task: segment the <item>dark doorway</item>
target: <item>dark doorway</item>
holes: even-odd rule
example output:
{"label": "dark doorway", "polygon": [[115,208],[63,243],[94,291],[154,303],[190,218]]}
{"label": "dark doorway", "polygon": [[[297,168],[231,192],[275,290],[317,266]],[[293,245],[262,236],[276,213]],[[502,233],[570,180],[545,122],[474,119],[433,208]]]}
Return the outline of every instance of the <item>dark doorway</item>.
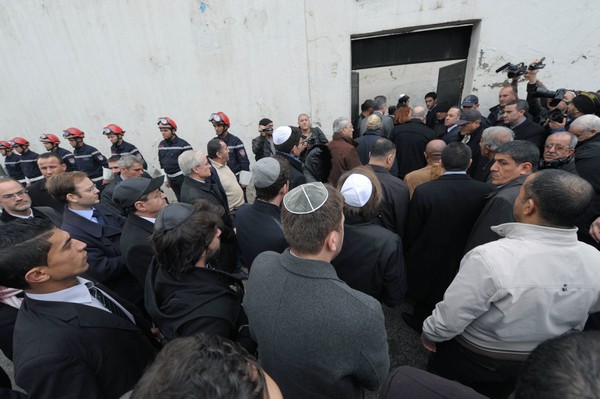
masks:
{"label": "dark doorway", "polygon": [[456,105],[461,103],[461,98],[464,82],[466,67],[466,60],[454,64],[443,67],[439,69],[437,89],[438,97],[438,103],[443,103],[445,102],[450,105]]}
{"label": "dark doorway", "polygon": [[[387,66],[425,63],[437,61],[466,60],[468,55],[473,25],[467,25],[415,31],[419,28],[413,28],[411,32],[380,33],[376,35],[368,36],[353,37],[351,42],[352,74],[352,120],[358,116],[360,98],[358,90],[355,86],[355,81],[358,81],[358,70]],[[443,87],[445,97],[451,99],[450,103],[456,103],[456,99],[461,97],[464,80],[466,61],[440,69],[439,76],[444,82],[438,81],[438,94]],[[457,72],[458,65],[455,69],[449,68],[459,64],[463,67],[460,74],[453,76],[450,75]]]}

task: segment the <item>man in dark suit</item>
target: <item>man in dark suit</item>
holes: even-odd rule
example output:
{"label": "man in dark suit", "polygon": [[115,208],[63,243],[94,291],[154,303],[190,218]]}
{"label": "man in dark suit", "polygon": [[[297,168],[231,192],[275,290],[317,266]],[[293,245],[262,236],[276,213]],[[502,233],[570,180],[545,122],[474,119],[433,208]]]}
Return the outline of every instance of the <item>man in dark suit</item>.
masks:
{"label": "man in dark suit", "polygon": [[412,111],[411,117],[410,121],[402,124],[396,125],[393,130],[391,139],[395,144],[397,151],[396,157],[398,168],[398,177],[403,179],[405,175],[413,171],[424,167],[427,163],[424,156],[425,147],[429,141],[435,138],[435,132],[424,124],[426,112],[424,107],[420,106],[416,106]]}
{"label": "man in dark suit", "polygon": [[41,218],[49,220],[59,228],[62,222],[62,217],[54,209],[45,206],[35,207],[31,206],[32,202],[27,190],[15,179],[6,177],[7,178],[0,178],[0,206],[2,209],[2,213],[0,216],[0,223],[8,223],[15,220],[31,218]]}
{"label": "man in dark suit", "polygon": [[122,216],[126,216],[123,209],[118,205],[113,202],[113,196],[115,189],[122,181],[136,177],[140,177],[144,174],[143,167],[143,161],[134,155],[128,154],[126,155],[122,155],[118,161],[119,173],[115,175],[113,179],[106,185],[101,194],[101,203],[105,206],[110,208]]}
{"label": "man in dark suit", "polygon": [[437,117],[436,113],[440,111],[437,102],[437,92],[429,92],[424,97],[427,109],[426,120],[426,125],[432,129],[433,129],[437,121]]}
{"label": "man in dark suit", "polygon": [[504,223],[514,222],[513,207],[521,186],[529,174],[536,172],[540,153],[536,146],[527,141],[515,140],[506,143],[497,148],[494,158],[494,163],[491,168],[491,183],[498,188],[487,195],[485,205],[474,225],[466,245],[464,253],[468,252],[477,246],[500,239],[499,235],[490,229],[491,227]]}
{"label": "man in dark suit", "polygon": [[32,205],[36,207],[41,206],[51,207],[53,209],[61,215],[64,210],[64,204],[52,197],[47,191],[46,186],[46,182],[49,177],[65,172],[67,167],[62,158],[56,152],[49,152],[47,153],[40,154],[37,160],[38,167],[42,173],[43,179],[32,184],[28,188],[28,192],[32,202]]}
{"label": "man in dark suit", "polygon": [[233,229],[233,223],[229,211],[229,207],[226,195],[221,185],[214,182],[211,170],[212,167],[205,154],[199,150],[192,150],[183,153],[179,156],[178,161],[179,166],[185,177],[182,184],[180,198],[181,202],[191,204],[198,199],[204,199],[213,204],[221,207],[223,210],[222,218],[224,222],[219,227],[221,230],[221,249],[215,259],[211,259],[211,265],[230,273],[240,273],[241,271],[238,261],[238,251],[236,235]]}
{"label": "man in dark suit", "polygon": [[380,183],[382,188],[382,199],[379,207],[380,215],[376,222],[383,227],[397,234],[402,238],[404,234],[410,199],[409,191],[407,185],[403,181],[389,172],[395,162],[396,151],[396,147],[390,140],[382,138],[374,142],[371,147],[369,165],[374,172]]}
{"label": "man in dark suit", "polygon": [[50,178],[47,183],[48,192],[66,205],[63,215],[63,222],[61,228],[69,233],[74,238],[86,243],[87,247],[89,268],[85,275],[102,283],[126,299],[135,304],[141,304],[143,300],[143,294],[142,287],[129,272],[120,251],[120,240],[124,219],[115,212],[99,203],[99,191],[96,186],[82,171],[64,173]]}
{"label": "man in dark suit", "polygon": [[160,189],[164,181],[164,176],[160,176],[153,179],[149,179],[142,177],[133,177],[125,180],[115,187],[113,198],[113,202],[124,210],[127,215],[127,219],[122,230],[120,242],[121,253],[129,270],[137,279],[141,286],[145,287],[146,274],[154,255],[150,240],[154,227],[154,223],[159,211],[167,205],[166,196]]}
{"label": "man in dark suit", "polygon": [[15,381],[33,398],[118,398],[133,387],[155,355],[157,343],[150,335],[148,326],[136,308],[102,286],[80,277],[88,268],[86,245],[43,219],[15,221],[10,225],[0,226],[0,284],[20,288],[26,292],[15,326],[14,357]]}
{"label": "man in dark suit", "polygon": [[414,314],[403,314],[404,319],[410,327],[420,332],[424,320],[430,315],[436,304],[443,299],[443,294],[457,272],[463,255],[463,250],[473,225],[485,203],[485,197],[493,187],[473,179],[465,173],[471,162],[471,151],[467,145],[460,143],[451,143],[442,150],[442,163],[445,173],[436,180],[417,186],[412,198],[405,237],[406,259],[408,271],[408,296],[415,300]]}
{"label": "man in dark suit", "polygon": [[504,108],[504,123],[514,132],[516,140],[525,140],[531,142],[539,148],[541,152],[545,143],[546,135],[545,129],[540,125],[532,121],[525,116],[528,110],[528,104],[526,100],[514,100],[507,103]]}
{"label": "man in dark suit", "polygon": [[283,198],[288,191],[289,183],[289,167],[287,162],[280,158],[263,158],[254,165],[252,180],[256,189],[256,199],[253,204],[242,204],[238,210],[235,221],[237,234],[244,263],[249,270],[256,256],[265,251],[274,251],[281,254],[288,246],[282,230],[280,218],[280,208]]}

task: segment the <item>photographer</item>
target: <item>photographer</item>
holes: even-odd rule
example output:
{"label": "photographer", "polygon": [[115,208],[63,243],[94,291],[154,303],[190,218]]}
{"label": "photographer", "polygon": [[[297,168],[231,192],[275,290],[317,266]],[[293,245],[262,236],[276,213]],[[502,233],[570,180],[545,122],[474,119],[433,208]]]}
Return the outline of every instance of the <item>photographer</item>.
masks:
{"label": "photographer", "polygon": [[252,140],[252,150],[255,155],[255,160],[257,161],[262,158],[275,156],[274,155],[276,151],[274,146],[272,137],[273,133],[273,123],[269,118],[264,118],[259,121],[259,128],[258,126],[259,135]]}

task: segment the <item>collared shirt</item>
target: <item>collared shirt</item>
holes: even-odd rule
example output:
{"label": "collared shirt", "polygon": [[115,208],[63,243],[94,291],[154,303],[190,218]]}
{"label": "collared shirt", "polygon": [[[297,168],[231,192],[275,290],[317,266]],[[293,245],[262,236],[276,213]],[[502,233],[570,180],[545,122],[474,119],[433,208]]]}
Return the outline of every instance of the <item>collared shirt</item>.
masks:
{"label": "collared shirt", "polygon": [[447,171],[442,174],[444,175],[455,175],[466,174],[466,171]]}
{"label": "collared shirt", "polygon": [[[46,294],[35,294],[26,292],[25,295],[34,300],[57,302],[63,302],[80,304],[90,306],[110,313],[110,311],[102,305],[100,301],[93,297],[85,284],[92,281],[77,276],[78,284],[72,287],[55,292]],[[99,288],[95,287],[98,289],[109,299],[119,307],[127,316],[135,325],[135,320],[132,314],[111,297],[111,296]]]}
{"label": "collared shirt", "polygon": [[93,208],[88,210],[75,210],[69,207],[68,209],[70,210],[74,213],[82,217],[95,223],[98,223],[97,218],[93,217],[93,213],[94,209]]}
{"label": "collared shirt", "polygon": [[152,224],[156,224],[155,223],[156,218],[147,217],[141,216],[139,216],[139,217],[152,223]]}
{"label": "collared shirt", "polygon": [[30,207],[29,213],[30,211],[29,215],[25,216],[16,215],[9,212],[5,210],[8,214],[16,218],[23,219],[27,219],[32,218],[34,217],[33,212],[33,211]]}
{"label": "collared shirt", "polygon": [[237,209],[240,205],[244,203],[244,198],[243,191],[237,180],[236,176],[226,164],[221,164],[209,158],[210,163],[215,167],[221,183],[226,194],[230,210],[231,211]]}

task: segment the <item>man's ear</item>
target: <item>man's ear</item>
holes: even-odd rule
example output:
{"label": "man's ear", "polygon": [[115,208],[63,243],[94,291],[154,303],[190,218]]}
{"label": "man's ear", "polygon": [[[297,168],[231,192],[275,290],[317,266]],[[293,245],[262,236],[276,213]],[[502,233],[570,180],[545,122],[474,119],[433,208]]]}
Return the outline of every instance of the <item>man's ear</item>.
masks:
{"label": "man's ear", "polygon": [[134,209],[135,207],[136,211],[142,211],[142,212],[146,210],[146,206],[145,206],[144,202],[140,201],[136,201],[134,204]]}
{"label": "man's ear", "polygon": [[330,232],[327,236],[325,241],[325,245],[327,245],[328,250],[332,252],[338,252],[338,251],[341,247],[343,243],[343,241],[342,237],[340,233],[334,230]]}
{"label": "man's ear", "polygon": [[532,173],[532,169],[533,167],[531,163],[529,162],[524,162],[520,164],[521,169],[520,172],[521,175],[527,175]]}
{"label": "man's ear", "polygon": [[47,272],[48,266],[38,266],[31,269],[27,272],[25,276],[25,280],[29,285],[42,283],[47,281],[50,279],[50,275]]}
{"label": "man's ear", "polygon": [[66,200],[69,202],[73,202],[77,203],[79,198],[76,194],[72,193],[68,193],[66,196]]}
{"label": "man's ear", "polygon": [[533,199],[529,197],[526,201],[522,208],[522,212],[524,216],[530,216],[537,211],[537,205]]}

